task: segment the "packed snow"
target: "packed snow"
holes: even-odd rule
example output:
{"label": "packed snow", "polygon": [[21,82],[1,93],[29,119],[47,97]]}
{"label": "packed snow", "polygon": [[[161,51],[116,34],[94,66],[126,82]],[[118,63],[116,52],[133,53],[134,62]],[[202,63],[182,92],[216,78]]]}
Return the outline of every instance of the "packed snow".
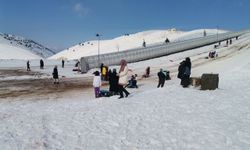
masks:
{"label": "packed snow", "polygon": [[[225,42],[215,51],[218,51],[219,57],[215,59],[205,59],[209,51],[214,50],[212,45],[180,53],[136,63],[129,64],[128,67],[132,69],[134,73],[143,72],[147,66],[151,66],[152,70],[152,76],[147,79],[138,80],[139,89],[127,89],[132,93],[130,97],[117,100],[118,96],[94,99],[93,89],[89,88],[59,93],[48,94],[43,96],[11,97],[0,100],[0,141],[1,149],[7,150],[16,149],[103,149],[111,150],[124,149],[147,149],[178,150],[187,149],[198,150],[202,149],[217,150],[224,150],[233,149],[248,150],[250,146],[250,91],[250,82],[249,78],[250,74],[250,34],[242,36],[239,40],[234,40],[232,45],[225,47]],[[180,80],[175,77],[176,72],[179,62],[186,57],[190,57],[192,61],[192,76],[199,76],[203,73],[218,73],[220,79],[219,84],[219,88],[213,91],[203,91],[191,86],[185,89],[180,86]],[[172,80],[166,82],[164,88],[156,89],[157,82],[156,73],[161,68],[171,70]],[[104,86],[102,89],[109,88]]]}
{"label": "packed snow", "polygon": [[[135,48],[141,48],[144,40],[146,42],[146,46],[150,45],[161,44],[168,38],[170,42],[181,41],[190,39],[194,38],[203,37],[204,31],[205,31],[207,36],[210,35],[218,34],[226,32],[227,31],[222,30],[212,29],[202,29],[183,32],[185,31],[179,31],[175,29],[169,29],[167,30],[155,30],[145,31],[133,34],[126,34],[122,36],[109,40],[100,40],[100,54],[102,54],[121,51],[127,50]],[[66,59],[70,60],[74,59],[78,59],[85,56],[97,55],[98,53],[98,40],[93,40],[95,41],[90,41],[82,42],[78,44],[56,54],[50,57],[49,59]]]}

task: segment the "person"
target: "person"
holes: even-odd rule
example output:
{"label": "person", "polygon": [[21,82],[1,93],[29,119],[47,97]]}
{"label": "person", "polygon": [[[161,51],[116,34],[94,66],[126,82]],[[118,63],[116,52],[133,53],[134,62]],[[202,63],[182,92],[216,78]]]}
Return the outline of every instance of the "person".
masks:
{"label": "person", "polygon": [[27,64],[27,71],[30,71],[30,63],[28,59]]}
{"label": "person", "polygon": [[204,38],[207,34],[206,35],[206,30],[204,30],[203,32],[203,36]]}
{"label": "person", "polygon": [[146,47],[146,43],[144,39],[143,41],[143,45],[141,45],[145,48]]}
{"label": "person", "polygon": [[185,88],[189,86],[190,82],[191,68],[191,61],[189,57],[188,56],[184,62],[184,64],[182,70],[181,85]]}
{"label": "person", "polygon": [[150,74],[150,69],[149,65],[146,69],[145,74],[143,76],[144,78],[148,78]]}
{"label": "person", "polygon": [[104,65],[105,64],[101,63],[100,67],[100,71],[102,74],[102,70],[104,66]]}
{"label": "person", "polygon": [[75,67],[77,67],[78,68],[80,64],[80,61],[78,59],[75,65]]}
{"label": "person", "polygon": [[101,79],[103,82],[104,78],[104,74],[103,76],[104,72],[107,72],[103,69],[105,69],[104,66],[104,64],[102,62],[100,66]]}
{"label": "person", "polygon": [[185,63],[185,61],[182,61],[179,66],[178,69],[178,73],[177,78],[181,79],[183,75],[183,71]]}
{"label": "person", "polygon": [[93,81],[93,85],[95,94],[95,98],[98,98],[100,94],[101,80],[100,74],[99,71],[95,71],[93,74],[95,75]]}
{"label": "person", "polygon": [[168,38],[166,38],[165,43],[169,43],[170,42]]}
{"label": "person", "polygon": [[107,74],[107,71],[108,73],[107,67],[103,65],[102,69],[101,76],[102,81],[106,81],[107,77],[106,78]]}
{"label": "person", "polygon": [[213,51],[209,52],[209,58],[215,58],[217,54],[216,51]]}
{"label": "person", "polygon": [[53,73],[52,73],[54,80],[54,84],[59,84],[59,79],[58,72],[57,65],[56,65],[53,70]]}
{"label": "person", "polygon": [[136,74],[135,73],[133,80],[132,81],[132,85],[137,88],[138,88],[137,83],[137,79],[138,75]]}
{"label": "person", "polygon": [[120,68],[118,76],[119,76],[118,85],[118,87],[120,95],[119,99],[124,98],[123,93],[123,91],[126,95],[125,98],[126,96],[127,98],[130,93],[124,88],[125,84],[126,86],[128,82],[128,69],[126,60],[122,59],[120,62]]}
{"label": "person", "polygon": [[105,70],[104,75],[104,80],[107,81],[108,81],[108,66],[104,66],[104,72]]}
{"label": "person", "polygon": [[111,69],[110,68],[108,72],[109,84],[109,92],[112,93],[113,93],[113,89],[114,89],[113,85],[114,83],[113,78],[114,80],[114,75]]}
{"label": "person", "polygon": [[166,78],[166,80],[171,80],[170,73],[170,71],[166,70],[164,70],[163,73],[165,74]]}
{"label": "person", "polygon": [[137,83],[137,78],[136,80],[137,74],[134,75],[132,75],[130,80],[129,81],[128,88],[138,88]]}
{"label": "person", "polygon": [[158,75],[159,80],[157,88],[162,87],[160,88],[164,87],[165,82],[166,78],[166,76],[163,72],[163,69],[160,69],[160,70],[157,75]]}
{"label": "person", "polygon": [[62,59],[62,68],[64,68],[64,63],[65,63],[64,59]]}
{"label": "person", "polygon": [[118,84],[119,76],[118,78],[117,74],[115,67],[111,72],[110,70],[109,77],[109,86],[110,84],[109,90],[112,95],[117,95],[119,92],[118,88]]}
{"label": "person", "polygon": [[41,58],[40,60],[40,69],[43,69],[44,67],[44,62]]}

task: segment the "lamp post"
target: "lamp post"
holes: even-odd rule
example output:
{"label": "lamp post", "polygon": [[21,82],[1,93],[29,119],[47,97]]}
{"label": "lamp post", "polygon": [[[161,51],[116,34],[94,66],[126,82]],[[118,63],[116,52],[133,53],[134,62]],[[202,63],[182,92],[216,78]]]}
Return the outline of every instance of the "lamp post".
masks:
{"label": "lamp post", "polygon": [[97,33],[96,36],[98,39],[98,66],[100,66],[100,37],[101,35]]}
{"label": "lamp post", "polygon": [[217,27],[217,43],[218,41],[218,25]]}

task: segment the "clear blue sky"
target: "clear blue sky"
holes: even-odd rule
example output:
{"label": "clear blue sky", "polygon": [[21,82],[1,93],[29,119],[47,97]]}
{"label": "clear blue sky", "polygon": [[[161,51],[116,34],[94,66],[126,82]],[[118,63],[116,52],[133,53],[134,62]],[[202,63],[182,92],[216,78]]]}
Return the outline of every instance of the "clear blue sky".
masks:
{"label": "clear blue sky", "polygon": [[49,47],[64,48],[71,46],[82,41],[92,40],[96,39],[95,34],[100,33],[103,39],[107,39],[116,37],[126,33],[132,33],[145,30],[156,29],[161,29],[176,28],[182,30],[189,30],[201,28],[215,28],[217,27],[230,30],[238,30],[250,28],[250,0],[0,0],[0,32],[18,35],[35,40]]}

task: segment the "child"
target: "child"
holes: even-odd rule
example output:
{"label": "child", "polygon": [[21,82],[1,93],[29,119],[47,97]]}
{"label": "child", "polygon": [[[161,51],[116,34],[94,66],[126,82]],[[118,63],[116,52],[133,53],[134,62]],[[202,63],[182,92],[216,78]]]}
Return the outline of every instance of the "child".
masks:
{"label": "child", "polygon": [[101,84],[101,79],[99,71],[95,71],[93,74],[95,75],[93,80],[93,84],[95,95],[96,98],[100,97],[99,96]]}

